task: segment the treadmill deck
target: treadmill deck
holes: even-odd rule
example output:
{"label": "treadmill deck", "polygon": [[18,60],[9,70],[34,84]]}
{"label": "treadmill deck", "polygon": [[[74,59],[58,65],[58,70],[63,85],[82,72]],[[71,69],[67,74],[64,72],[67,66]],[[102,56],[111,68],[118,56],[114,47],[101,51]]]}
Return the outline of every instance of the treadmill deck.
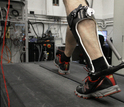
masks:
{"label": "treadmill deck", "polygon": [[[58,70],[56,66],[55,67],[53,61],[48,61],[46,62],[32,63],[28,63],[8,64],[3,64],[7,85],[7,86],[9,94],[11,107],[97,107],[123,107],[124,105],[124,83],[123,85],[124,76],[114,74],[116,80],[121,89],[121,92],[114,94],[110,96],[99,99],[88,99],[78,98],[74,93],[75,88],[78,86],[87,75],[87,72],[83,69],[83,65],[75,63],[72,62],[70,67],[72,72],[68,75],[64,75],[64,76],[58,74]],[[1,80],[2,100],[4,104],[2,105],[7,105],[7,100],[3,79],[2,79]],[[2,74],[1,76],[0,74],[1,78],[2,78]],[[1,68],[0,71],[1,73]],[[3,107],[5,106],[0,106]]]}

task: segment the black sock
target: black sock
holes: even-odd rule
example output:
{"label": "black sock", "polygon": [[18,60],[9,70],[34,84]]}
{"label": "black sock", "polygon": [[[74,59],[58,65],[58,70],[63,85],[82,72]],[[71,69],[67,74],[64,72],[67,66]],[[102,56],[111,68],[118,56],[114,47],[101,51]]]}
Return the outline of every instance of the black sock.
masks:
{"label": "black sock", "polygon": [[62,63],[63,61],[70,62],[70,57],[67,57],[63,52],[61,55],[61,59]]}
{"label": "black sock", "polygon": [[94,60],[92,60],[93,66],[94,64],[95,72],[99,72],[100,71],[108,68],[108,67],[103,57],[99,57],[101,58],[98,58]]}

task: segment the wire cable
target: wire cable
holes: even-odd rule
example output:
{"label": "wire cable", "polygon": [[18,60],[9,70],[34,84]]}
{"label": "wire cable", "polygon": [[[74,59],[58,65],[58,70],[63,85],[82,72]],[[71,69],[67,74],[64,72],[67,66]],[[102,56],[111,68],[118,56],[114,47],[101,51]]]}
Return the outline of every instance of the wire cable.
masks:
{"label": "wire cable", "polygon": [[6,17],[5,24],[4,31],[3,44],[1,54],[1,68],[3,76],[4,84],[7,96],[8,102],[8,107],[10,107],[10,100],[8,92],[6,83],[5,76],[2,63],[3,59],[3,52],[5,43],[6,29],[7,21],[10,7],[10,0],[8,0],[8,7]]}
{"label": "wire cable", "polygon": [[30,23],[32,27],[35,34],[36,35],[38,35],[35,30],[33,26],[33,24],[37,24],[35,25],[39,24],[42,24],[43,28],[42,35],[43,37],[44,31],[44,23],[40,22],[33,22],[29,21],[29,25]]}
{"label": "wire cable", "polygon": [[[35,20],[34,18],[35,22],[32,22],[32,24],[42,24],[43,26],[43,35],[44,33],[44,23],[40,21],[43,21],[36,18],[38,18],[35,14],[34,16]],[[39,21],[41,22],[36,22]],[[29,20],[31,20],[30,18]]]}
{"label": "wire cable", "polygon": [[35,14],[33,14],[35,19],[36,26],[38,34],[39,36],[39,31],[38,26],[36,22],[37,22],[36,19],[36,18]]}
{"label": "wire cable", "polygon": [[[9,48],[7,47],[9,46],[6,46],[6,50],[8,61],[9,64],[11,61],[11,52]],[[8,50],[10,55],[9,57],[8,52]],[[10,56],[10,60],[9,58]]]}
{"label": "wire cable", "polygon": [[41,50],[40,48],[40,53],[38,61],[39,62],[42,54],[43,48],[42,44],[41,46],[40,44]]}
{"label": "wire cable", "polygon": [[27,22],[31,25],[34,32],[37,37],[38,37],[38,35],[35,30],[31,22],[29,21]]}

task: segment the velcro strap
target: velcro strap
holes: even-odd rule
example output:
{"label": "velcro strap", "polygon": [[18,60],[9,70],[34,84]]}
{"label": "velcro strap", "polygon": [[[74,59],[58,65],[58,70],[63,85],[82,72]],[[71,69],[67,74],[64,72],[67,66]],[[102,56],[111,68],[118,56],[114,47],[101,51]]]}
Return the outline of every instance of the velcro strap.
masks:
{"label": "velcro strap", "polygon": [[[90,8],[87,6],[82,6],[82,4],[81,4],[77,7],[79,8],[77,8],[71,12],[67,18],[69,26],[70,26],[71,29],[72,25],[73,23],[74,25],[73,21],[74,19],[81,20],[84,18],[90,18],[90,20],[93,15],[94,15],[95,11],[91,8]],[[78,14],[82,15],[81,16],[80,18]]]}

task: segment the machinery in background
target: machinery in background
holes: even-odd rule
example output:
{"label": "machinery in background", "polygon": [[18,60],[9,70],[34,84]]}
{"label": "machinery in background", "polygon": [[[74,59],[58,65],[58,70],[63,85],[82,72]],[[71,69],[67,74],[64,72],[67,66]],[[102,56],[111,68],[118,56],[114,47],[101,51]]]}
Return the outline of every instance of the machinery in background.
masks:
{"label": "machinery in background", "polygon": [[[10,3],[10,7],[8,17],[6,29],[5,42],[5,48],[3,54],[4,52],[3,57],[4,61],[8,63],[13,63],[20,62],[20,56],[22,53],[26,53],[27,52],[27,48],[26,48],[27,46],[25,42],[26,42],[27,30],[27,0],[10,0],[11,1]],[[5,22],[7,11],[8,3],[7,5],[8,1],[8,0],[0,0],[0,51],[2,46],[3,40],[4,28]],[[24,60],[26,60],[25,58]]]}
{"label": "machinery in background", "polygon": [[36,42],[38,43],[34,42],[29,42],[29,62],[31,62],[38,61],[36,62],[41,61],[49,61],[54,59],[54,37],[53,40],[49,40],[49,39],[42,42]]}
{"label": "machinery in background", "polygon": [[[48,31],[44,33],[44,32],[43,30],[42,37],[37,37],[39,36],[35,37],[29,37],[29,62],[31,62],[38,61],[36,62],[43,61],[49,61],[54,59],[54,36],[52,36],[52,33],[49,29]],[[31,22],[30,23],[31,25]]]}
{"label": "machinery in background", "polygon": [[[35,62],[43,61],[47,61],[54,60],[55,46],[55,40],[54,42],[55,37],[56,37],[54,33],[54,32],[50,29],[54,26],[55,22],[51,23],[48,27],[48,29],[44,29],[45,27],[45,26],[43,22],[36,19],[35,20],[36,21],[30,21],[29,19],[28,24],[28,33],[30,33],[29,36],[29,41],[28,39],[29,43],[28,41],[29,45],[28,43],[29,47],[28,49],[29,55],[28,53],[29,62],[32,62],[37,61]],[[36,17],[35,18],[37,17],[34,14],[32,15]],[[59,33],[55,34],[57,35]],[[58,28],[57,32],[58,30],[59,30]],[[40,34],[39,32],[40,30]]]}

